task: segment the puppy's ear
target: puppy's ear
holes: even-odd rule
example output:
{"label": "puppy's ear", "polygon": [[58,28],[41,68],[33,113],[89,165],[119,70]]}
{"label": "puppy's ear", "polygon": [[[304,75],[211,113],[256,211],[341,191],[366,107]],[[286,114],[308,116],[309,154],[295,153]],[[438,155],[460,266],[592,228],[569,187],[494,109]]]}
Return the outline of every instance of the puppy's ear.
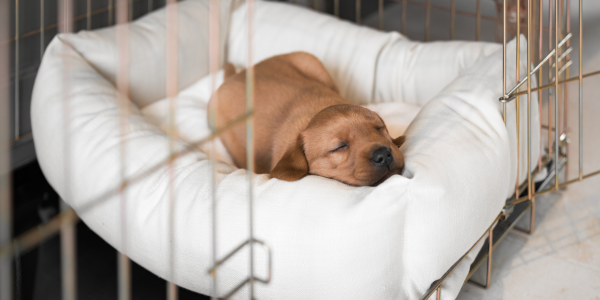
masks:
{"label": "puppy's ear", "polygon": [[405,142],[406,138],[405,136],[401,136],[395,139],[393,139],[393,143],[397,146],[399,147]]}
{"label": "puppy's ear", "polygon": [[290,146],[270,174],[272,178],[288,181],[295,181],[302,178],[308,174],[308,163],[303,148],[303,141],[301,136],[298,136],[296,142]]}
{"label": "puppy's ear", "polygon": [[224,69],[224,79],[226,79],[234,75],[236,75],[236,70],[233,64],[232,64],[228,62],[225,66]]}

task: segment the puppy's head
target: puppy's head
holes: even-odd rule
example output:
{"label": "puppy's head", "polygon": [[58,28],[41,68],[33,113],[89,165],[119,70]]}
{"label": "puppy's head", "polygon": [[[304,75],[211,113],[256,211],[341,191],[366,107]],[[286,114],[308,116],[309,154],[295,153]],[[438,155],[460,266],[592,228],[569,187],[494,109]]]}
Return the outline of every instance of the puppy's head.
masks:
{"label": "puppy's head", "polygon": [[309,174],[313,174],[334,179],[349,184],[358,186],[377,185],[394,174],[400,174],[404,166],[404,158],[399,149],[405,139],[404,135],[395,139],[390,136],[382,119],[375,113],[361,106],[343,104],[331,106],[321,111],[313,117],[307,127],[289,147],[283,156],[271,172],[272,177],[288,181],[295,181]]}

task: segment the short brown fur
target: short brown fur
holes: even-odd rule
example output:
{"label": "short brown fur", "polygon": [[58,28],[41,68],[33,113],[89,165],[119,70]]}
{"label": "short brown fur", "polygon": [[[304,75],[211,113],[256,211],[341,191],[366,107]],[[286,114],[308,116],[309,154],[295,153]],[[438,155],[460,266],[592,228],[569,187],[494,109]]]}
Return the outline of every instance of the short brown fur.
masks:
{"label": "short brown fur", "polygon": [[[258,63],[254,68],[255,79],[254,116],[254,166],[257,173],[270,173],[272,177],[288,181],[298,180],[309,173],[335,179],[353,185],[375,185],[395,174],[400,174],[404,165],[404,159],[398,148],[404,141],[404,136],[395,139],[391,139],[383,121],[377,114],[365,108],[347,103],[340,95],[337,87],[319,60],[310,53],[298,52],[273,57]],[[245,114],[245,101],[246,70],[236,74],[232,66],[228,64],[226,80],[209,102],[211,109],[218,101],[216,126],[220,127]],[[236,165],[242,168],[246,167],[246,128],[244,123],[222,134],[221,139]],[[389,147],[391,163],[384,166],[373,163],[375,150]]]}

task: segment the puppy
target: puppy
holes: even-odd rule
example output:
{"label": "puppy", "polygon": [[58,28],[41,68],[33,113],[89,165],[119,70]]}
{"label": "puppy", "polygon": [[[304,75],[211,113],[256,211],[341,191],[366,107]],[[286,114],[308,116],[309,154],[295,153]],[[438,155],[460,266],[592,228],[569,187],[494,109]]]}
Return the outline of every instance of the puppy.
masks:
{"label": "puppy", "polygon": [[[254,68],[254,128],[253,135],[255,172],[260,173],[270,173],[271,177],[287,181],[295,181],[309,174],[319,175],[357,186],[377,185],[391,176],[403,172],[404,158],[399,149],[406,137],[391,138],[383,121],[377,114],[365,108],[347,103],[340,95],[337,87],[320,61],[311,54],[298,52],[273,57],[258,63]],[[208,109],[216,109],[218,128],[245,114],[246,70],[236,74],[232,65],[226,67],[226,79],[210,100]],[[237,167],[246,168],[246,124],[237,126],[221,135],[221,139]]]}

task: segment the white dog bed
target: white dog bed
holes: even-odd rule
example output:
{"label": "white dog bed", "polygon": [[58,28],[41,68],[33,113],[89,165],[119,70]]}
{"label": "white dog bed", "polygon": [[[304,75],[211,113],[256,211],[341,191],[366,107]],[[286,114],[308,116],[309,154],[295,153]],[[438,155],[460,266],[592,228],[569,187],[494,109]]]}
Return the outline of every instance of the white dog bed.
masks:
{"label": "white dog bed", "polygon": [[[409,41],[396,33],[382,33],[289,5],[258,1],[255,20],[255,62],[280,53],[302,50],[313,53],[323,61],[346,99],[380,112],[394,136],[406,131],[407,141],[401,150],[407,158],[405,176],[393,176],[378,187],[354,187],[313,175],[289,184],[263,175],[254,176],[254,237],[266,242],[273,250],[273,276],[270,284],[254,284],[257,299],[417,299],[477,241],[500,211],[506,198],[513,193],[516,169],[514,100],[509,106],[509,131],[502,121],[498,99],[501,95],[502,55],[500,45],[459,42],[421,43]],[[118,55],[114,28],[56,36],[47,50],[34,87],[32,116],[37,155],[44,174],[63,199],[74,208],[87,225],[117,249],[156,274],[186,288],[210,295],[213,278],[206,272],[212,265],[211,165],[205,150],[195,150],[175,161],[171,170],[164,165],[129,185],[122,196],[118,191],[123,178],[134,178],[164,161],[169,156],[169,141],[163,129],[167,120],[165,93],[165,14],[163,9],[138,20],[130,25],[130,116],[121,120],[115,85]],[[207,1],[179,2],[178,80],[182,91],[177,99],[177,128],[182,138],[175,143],[176,150],[209,134],[205,119],[211,79],[207,75]],[[217,166],[217,250],[219,259],[248,238],[247,172],[226,162],[226,153],[221,153],[222,161]],[[247,276],[249,263],[247,248],[218,269],[218,289],[220,297]],[[243,67],[246,56],[245,5],[232,15],[228,49],[230,61]],[[442,286],[442,299],[455,299],[476,252],[472,253]],[[266,253],[256,246],[255,259],[257,277],[266,277]],[[532,101],[533,129],[538,127],[537,100]],[[526,102],[524,97],[521,123],[526,125]],[[509,66],[515,66],[515,50],[509,53]],[[520,178],[524,178],[526,163],[521,160]],[[509,69],[509,83],[514,83],[514,69]],[[236,296],[246,297],[249,289],[243,288]],[[531,155],[533,168],[538,155]],[[539,137],[536,133],[532,140],[535,146]],[[124,123],[127,133],[119,135]]]}

